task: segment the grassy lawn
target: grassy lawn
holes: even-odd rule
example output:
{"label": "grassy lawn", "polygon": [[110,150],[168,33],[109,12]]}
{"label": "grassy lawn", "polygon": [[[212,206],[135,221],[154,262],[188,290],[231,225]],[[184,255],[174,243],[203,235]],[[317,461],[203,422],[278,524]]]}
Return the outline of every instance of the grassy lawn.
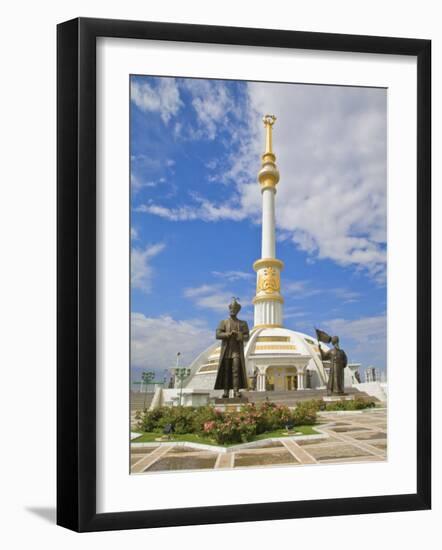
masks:
{"label": "grassy lawn", "polygon": [[[288,434],[286,430],[282,429],[271,432],[267,432],[254,437],[251,441],[260,441],[268,438],[287,437],[295,435],[295,432],[300,432],[299,435],[313,435],[319,433],[310,425],[302,425],[296,427],[293,431]],[[184,442],[201,443],[211,445],[219,445],[214,439],[196,434],[190,433],[188,434],[179,434],[173,435],[171,439],[169,440],[164,439],[164,441],[179,442],[186,441]],[[162,433],[150,432],[140,432],[140,437],[139,437],[131,441],[138,443],[157,442],[156,440],[162,436]],[[235,444],[226,444],[222,446],[228,447]]]}
{"label": "grassy lawn", "polygon": [[287,437],[295,435],[295,431],[297,435],[314,435],[320,433],[316,431],[312,425],[303,425],[299,426],[296,426],[294,430],[292,430],[287,436],[287,430],[283,429],[278,430],[271,432],[267,432],[254,437],[253,441],[262,440],[262,439],[280,437]]}

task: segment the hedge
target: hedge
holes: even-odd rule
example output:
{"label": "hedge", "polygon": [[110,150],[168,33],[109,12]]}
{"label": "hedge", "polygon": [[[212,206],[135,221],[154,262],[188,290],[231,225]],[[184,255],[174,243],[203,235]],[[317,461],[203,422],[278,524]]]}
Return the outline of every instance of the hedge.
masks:
{"label": "hedge", "polygon": [[311,425],[316,423],[318,411],[357,410],[376,406],[374,401],[357,397],[352,400],[341,400],[328,403],[321,400],[311,400],[298,402],[295,408],[290,409],[286,406],[276,404],[272,402],[265,402],[261,404],[250,403],[243,406],[239,411],[231,412],[222,412],[211,406],[197,407],[162,407],[143,413],[138,422],[138,427],[145,432],[154,432],[163,433],[169,428],[176,434],[184,434],[191,433],[209,437],[215,439],[218,444],[246,442],[251,440],[257,435],[285,428],[291,428],[301,425]]}
{"label": "hedge", "polygon": [[252,403],[242,406],[239,411],[231,412],[222,412],[210,406],[200,407],[162,407],[149,411],[145,411],[138,423],[139,428],[146,432],[154,432],[163,433],[170,425],[176,434],[194,433],[213,438],[220,444],[251,441],[255,435],[284,428],[291,428],[297,425],[315,424],[316,420],[316,409],[313,403],[301,403],[292,411],[288,407],[269,402],[257,405]]}

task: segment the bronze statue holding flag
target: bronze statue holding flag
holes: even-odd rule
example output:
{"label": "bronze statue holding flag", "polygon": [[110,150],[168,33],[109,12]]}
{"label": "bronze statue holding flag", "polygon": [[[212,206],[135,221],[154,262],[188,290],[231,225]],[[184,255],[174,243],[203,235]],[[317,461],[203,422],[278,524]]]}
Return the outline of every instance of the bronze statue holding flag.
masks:
{"label": "bronze statue holding flag", "polygon": [[[327,395],[345,395],[344,388],[344,370],[348,363],[346,353],[339,347],[339,336],[330,337],[326,332],[315,328],[317,336],[319,350],[322,361],[330,361],[330,369],[327,386]],[[319,341],[327,344],[331,343],[334,347],[330,350],[326,351],[322,350]]]}

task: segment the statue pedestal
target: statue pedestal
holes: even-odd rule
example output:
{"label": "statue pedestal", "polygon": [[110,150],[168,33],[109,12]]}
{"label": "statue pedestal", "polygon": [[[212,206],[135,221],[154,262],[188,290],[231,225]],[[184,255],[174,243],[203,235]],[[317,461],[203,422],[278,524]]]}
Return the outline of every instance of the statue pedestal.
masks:
{"label": "statue pedestal", "polygon": [[249,402],[248,397],[237,397],[235,398],[216,398],[214,401],[214,407],[218,410],[224,412],[235,411],[239,411],[241,407]]}

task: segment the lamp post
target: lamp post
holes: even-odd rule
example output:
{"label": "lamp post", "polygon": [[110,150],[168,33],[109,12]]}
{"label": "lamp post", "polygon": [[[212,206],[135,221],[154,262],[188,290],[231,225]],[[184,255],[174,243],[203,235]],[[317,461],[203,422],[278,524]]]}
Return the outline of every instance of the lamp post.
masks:
{"label": "lamp post", "polygon": [[[152,371],[143,371],[142,375],[141,376],[142,380],[142,384],[141,389],[142,391],[144,385],[146,386],[145,388],[147,391],[147,387],[154,379],[156,374]],[[144,402],[144,408],[146,408],[146,393],[145,391]]]}
{"label": "lamp post", "polygon": [[179,399],[179,406],[183,405],[182,404],[182,397],[183,383],[185,379],[189,374],[190,373],[190,369],[183,367],[179,367],[179,362],[181,354],[180,352],[177,352],[176,360],[175,375],[175,380],[179,381],[180,386]]}

